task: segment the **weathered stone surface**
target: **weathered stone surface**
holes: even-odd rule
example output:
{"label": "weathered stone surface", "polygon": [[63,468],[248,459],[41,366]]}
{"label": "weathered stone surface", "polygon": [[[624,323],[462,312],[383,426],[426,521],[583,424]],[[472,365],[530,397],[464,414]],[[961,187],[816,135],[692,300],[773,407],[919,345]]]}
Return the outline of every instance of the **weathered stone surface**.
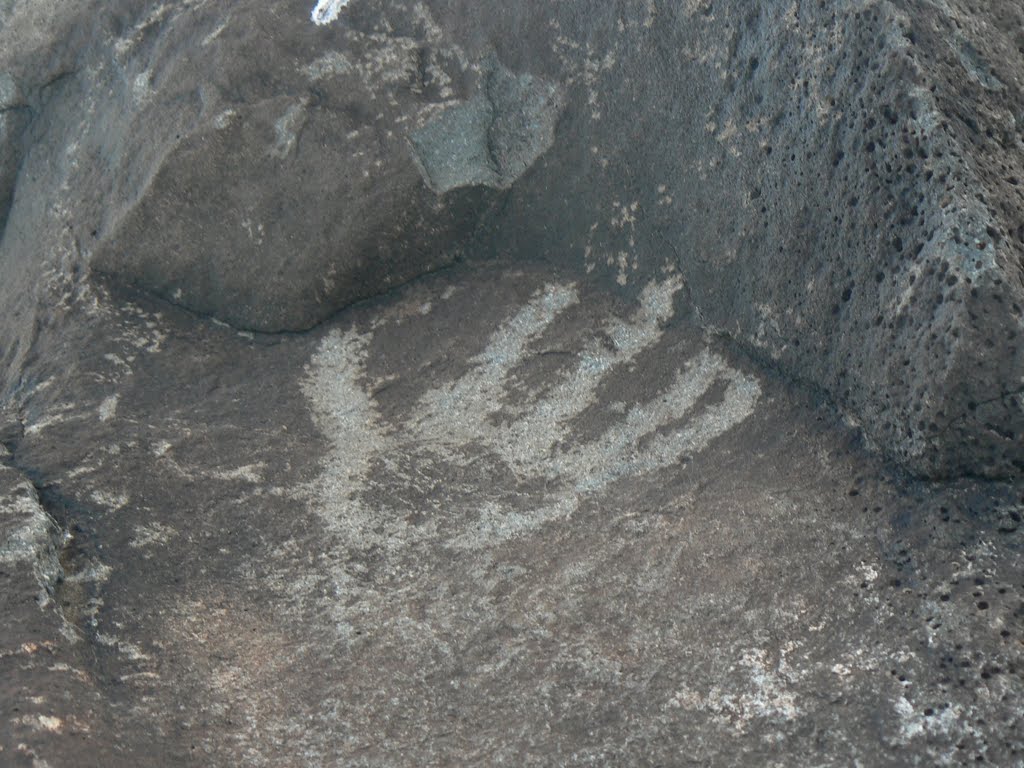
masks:
{"label": "weathered stone surface", "polygon": [[0,73],[0,232],[2,232],[10,206],[21,158],[21,138],[29,120],[28,109],[22,98],[12,77],[7,73]]}
{"label": "weathered stone surface", "polygon": [[[20,123],[0,155],[18,173],[0,252],[0,757],[0,765],[677,765],[1020,764],[1024,729],[1024,497],[1019,462],[1019,243],[1013,239],[1020,152],[1019,8],[994,0],[982,7],[917,0],[816,3],[727,2],[507,3],[487,8],[469,2],[159,3],[129,0],[63,5],[0,0],[0,73],[9,73]],[[1007,476],[940,483],[906,477],[863,450],[866,442],[922,473]],[[479,258],[340,311],[341,306],[451,261],[460,250]],[[842,422],[821,392],[862,422]],[[262,334],[244,328],[306,328],[307,332]],[[365,161],[372,178],[338,174]],[[120,280],[87,280],[101,265]]]}
{"label": "weathered stone surface", "polygon": [[502,189],[509,188],[553,143],[560,98],[556,87],[527,75],[515,76],[492,57],[484,66],[478,93],[468,102],[450,108],[409,137],[424,179],[436,193],[443,194],[462,187],[487,186]]}
{"label": "weathered stone surface", "polygon": [[33,487],[27,479],[8,467],[0,466],[0,486],[3,490],[3,499],[0,505],[0,566],[6,574],[12,574],[22,578],[31,577],[34,587],[38,590],[37,601],[43,605],[47,604],[63,574],[57,554],[61,546],[59,526],[40,505]]}
{"label": "weathered stone surface", "polygon": [[[457,252],[459,234],[468,231],[496,198],[483,188],[440,197],[424,183],[409,146],[409,137],[449,107],[475,97],[494,105],[492,137],[509,155],[495,171],[494,186],[507,187],[550,142],[557,104],[550,86],[517,77],[498,65],[468,61],[457,46],[447,42],[425,6],[384,7],[351,17],[348,24],[319,28],[310,21],[306,3],[238,2],[228,5],[132,3],[97,9],[99,34],[79,56],[64,95],[37,119],[38,157],[30,157],[16,212],[20,227],[3,244],[7,261],[37,262],[38,232],[57,223],[75,234],[77,259],[199,312],[213,314],[240,327],[274,331],[306,329],[346,305],[451,262]],[[13,33],[28,23],[16,16],[8,23]]]}
{"label": "weathered stone surface", "polygon": [[74,535],[62,556],[69,592],[60,603],[74,642],[47,628],[33,654],[23,649],[26,627],[57,620],[31,600],[16,623],[0,623],[3,702],[0,760],[31,766],[30,754],[53,765],[447,765],[676,764],[682,749],[698,765],[987,763],[1013,766],[1022,753],[1022,539],[1003,522],[1020,511],[1024,488],[989,483],[923,484],[887,472],[858,449],[856,434],[677,317],[689,308],[677,273],[647,283],[637,301],[617,300],[595,285],[549,268],[462,268],[346,312],[312,334],[281,336],[244,334],[142,297],[86,295],[72,304],[76,321],[42,335],[28,376],[41,383],[18,403],[24,426],[10,431],[14,463],[31,468],[49,514]]}
{"label": "weathered stone surface", "polygon": [[[812,3],[730,2],[607,6],[581,18],[568,3],[533,21],[497,16],[484,34],[510,65],[569,83],[568,105],[556,144],[526,180],[514,188],[493,246],[509,253],[538,253],[638,287],[668,259],[679,266],[707,326],[720,329],[794,376],[821,387],[862,424],[875,446],[919,472],[938,475],[1018,473],[1024,461],[1023,239],[1021,235],[1024,144],[1018,124],[1024,111],[1024,59],[1019,38],[1024,10],[1015,2],[971,3],[905,2]],[[457,29],[466,7],[438,22]]]}
{"label": "weathered stone surface", "polygon": [[40,503],[36,490],[26,476],[3,464],[8,458],[0,447],[0,612],[4,618],[0,632],[0,703],[4,711],[0,719],[0,764],[13,766],[66,765],[97,765],[113,759],[114,743],[103,740],[107,704],[83,666],[89,661],[78,654],[88,650],[73,625],[65,620],[65,611],[86,608],[76,599],[81,595],[78,585],[67,581],[59,555],[69,538]]}
{"label": "weathered stone surface", "polygon": [[12,200],[16,179],[29,141],[25,134],[33,116],[40,112],[52,86],[70,72],[81,41],[81,30],[75,30],[79,9],[69,9],[60,4],[36,3],[23,0],[10,0],[0,4],[0,237],[3,231]]}
{"label": "weathered stone surface", "polygon": [[[1024,349],[1022,345],[1021,95],[1020,6],[1003,0],[984,4],[914,0],[798,3],[782,13],[774,2],[638,2],[579,11],[573,3],[486,8],[471,2],[364,2],[321,9],[315,24],[306,4],[114,4],[98,13],[93,40],[69,46],[76,54],[36,120],[2,254],[18,298],[37,283],[41,260],[65,277],[85,263],[243,328],[306,329],[344,305],[451,262],[473,230],[484,249],[592,271],[632,295],[669,260],[680,270],[706,326],[729,335],[795,377],[823,389],[863,427],[875,447],[922,474],[1009,476],[1024,464]],[[4,29],[19,30],[17,13]]]}
{"label": "weathered stone surface", "polygon": [[[271,6],[252,2],[219,9],[202,46],[192,46],[203,26],[192,13],[178,13],[164,22],[154,50],[145,53],[144,98],[150,102],[134,119],[128,133],[148,142],[153,125],[184,109],[190,113],[189,123],[167,139],[165,151],[136,189],[124,190],[124,213],[95,252],[94,267],[140,285],[195,310],[217,316],[240,327],[274,331],[305,329],[346,305],[450,262],[458,245],[457,232],[464,218],[474,222],[494,199],[492,194],[437,196],[423,183],[408,147],[409,134],[473,91],[476,76],[457,48],[445,42],[425,7],[417,14],[380,10],[345,25],[319,29],[311,23],[305,2]],[[125,68],[140,68],[137,53]]]}

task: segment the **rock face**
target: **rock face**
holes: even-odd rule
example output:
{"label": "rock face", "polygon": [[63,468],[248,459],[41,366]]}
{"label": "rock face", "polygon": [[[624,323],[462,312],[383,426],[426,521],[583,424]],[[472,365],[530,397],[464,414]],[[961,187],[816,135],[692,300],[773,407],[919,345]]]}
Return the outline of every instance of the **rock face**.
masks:
{"label": "rock face", "polygon": [[20,151],[21,138],[29,121],[28,107],[23,102],[12,77],[5,72],[0,78],[0,232],[10,209],[17,174],[20,163]]}
{"label": "rock face", "polygon": [[[452,261],[459,233],[484,212],[495,196],[481,191],[439,197],[425,185],[408,148],[409,134],[475,91],[479,70],[443,40],[425,8],[418,13],[368,14],[365,23],[317,29],[303,4],[240,3],[214,8],[136,4],[98,12],[109,28],[77,57],[79,70],[62,102],[39,119],[39,129],[50,131],[49,147],[60,147],[65,158],[29,157],[19,198],[19,227],[4,245],[9,260],[31,261],[39,246],[35,235],[56,217],[74,234],[81,261],[194,310],[213,314],[240,327],[271,331],[307,329],[341,307]],[[516,109],[529,108],[524,120],[542,119],[550,138],[550,119],[538,113],[555,105],[515,102],[529,93],[508,93],[501,105],[506,125],[516,121]],[[59,211],[31,210],[44,198],[60,200]],[[525,169],[517,166],[506,184]]]}
{"label": "rock face", "polygon": [[1005,0],[623,0],[613,3],[441,0],[88,0],[72,3],[0,0],[0,708],[0,766],[667,765],[861,765],[1020,764],[1024,749],[1024,407],[1024,142],[1024,9]]}
{"label": "rock face", "polygon": [[541,253],[636,287],[667,260],[679,266],[706,326],[718,329],[790,374],[823,389],[864,427],[873,444],[918,472],[934,475],[1019,473],[1024,460],[1022,223],[1022,54],[1020,5],[915,2],[797,3],[781,13],[776,2],[639,4],[633,14],[608,7],[581,20],[567,7],[522,30],[494,21],[499,54],[516,66],[511,47],[555,53],[532,58],[533,71],[573,83],[555,150],[514,191],[494,247],[516,253]]}
{"label": "rock face", "polygon": [[[0,466],[0,485],[3,489],[3,500],[0,506],[0,565],[5,575],[22,578],[36,590],[35,601],[44,606],[48,604],[59,580],[64,575],[57,556],[62,546],[60,527],[41,506],[34,489],[27,479],[8,467]],[[6,583],[2,593],[7,597],[22,591]]]}
{"label": "rock face", "polygon": [[[1022,485],[909,482],[861,452],[850,429],[679,316],[690,311],[678,272],[647,282],[633,301],[549,265],[460,266],[350,309],[309,334],[245,334],[150,298],[83,288],[64,324],[41,329],[13,424],[1,427],[0,520],[32,521],[16,565],[0,564],[0,664],[0,765],[219,766],[677,764],[681,750],[703,765],[937,765],[945,760],[1013,766],[1024,750]],[[57,545],[62,576],[50,596],[32,569]]]}
{"label": "rock face", "polygon": [[[193,14],[181,13],[167,20],[151,51],[126,54],[140,104],[126,133],[148,143],[156,125],[182,123],[133,189],[123,191],[123,212],[94,254],[94,268],[134,283],[199,312],[212,314],[238,327],[269,331],[307,329],[344,306],[452,262],[460,241],[496,198],[483,188],[438,195],[478,184],[507,187],[551,140],[551,124],[558,111],[551,99],[501,68],[470,63],[458,47],[445,40],[426,8],[387,8],[350,17],[349,22],[319,29],[310,22],[305,4],[275,5],[240,3],[201,24]],[[502,125],[519,132],[505,141],[513,153],[516,138],[528,147],[492,180],[482,177],[427,185],[416,165],[409,139],[419,130],[419,157],[427,162],[429,137],[444,134],[448,154],[476,150],[447,129],[464,130],[471,145],[478,126],[451,127],[443,111],[466,100],[488,106],[478,114],[494,134]],[[544,136],[529,137],[534,122]],[[443,130],[429,128],[445,118]]]}
{"label": "rock face", "polygon": [[225,5],[114,3],[58,13],[15,2],[4,15],[5,54],[0,70],[0,213],[21,168],[1,253],[11,303],[27,302],[3,357],[12,367],[30,344],[28,296],[41,281],[74,285],[88,267],[244,329],[305,330],[349,304],[452,262],[467,250],[541,260],[595,275],[630,296],[669,263],[680,271],[701,320],[793,377],[824,391],[857,422],[875,447],[922,474],[1010,476],[1024,466],[1023,191],[1021,8],[1019,4],[900,0],[794,4],[781,13],[775,2],[635,2],[580,11],[575,4],[504,4],[498,11],[469,2],[354,2],[313,9],[300,2],[268,4],[241,1]]}
{"label": "rock face", "polygon": [[434,192],[442,195],[458,188],[487,186],[506,190],[553,144],[559,97],[557,89],[528,75],[516,77],[493,58],[485,64],[478,93],[466,103],[449,109],[409,137],[424,179]]}

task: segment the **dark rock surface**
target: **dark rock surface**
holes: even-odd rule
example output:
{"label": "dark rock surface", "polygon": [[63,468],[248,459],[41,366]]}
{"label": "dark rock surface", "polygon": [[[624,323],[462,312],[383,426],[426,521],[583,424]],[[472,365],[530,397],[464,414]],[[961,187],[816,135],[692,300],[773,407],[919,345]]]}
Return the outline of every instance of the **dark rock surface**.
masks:
{"label": "dark rock surface", "polygon": [[44,3],[0,0],[0,760],[0,766],[251,765],[1024,765],[1024,432],[1022,332],[1024,10],[1003,0],[726,1],[555,3],[377,0]]}
{"label": "dark rock surface", "polygon": [[[483,8],[477,3],[359,1],[312,20],[305,3],[117,3],[66,11],[77,24],[31,124],[31,140],[20,139],[28,112],[4,111],[0,199],[29,143],[1,255],[17,296],[38,282],[41,263],[107,273],[243,329],[304,330],[347,305],[471,253],[504,253],[588,271],[631,296],[669,260],[681,271],[704,325],[729,335],[794,378],[821,388],[862,425],[876,448],[923,475],[1010,477],[1024,466],[1024,315],[1024,257],[1022,101],[1024,9],[1012,1],[893,0],[833,2],[632,2],[579,10],[574,3]],[[7,19],[8,38],[50,23],[24,2]],[[4,92],[39,93],[39,81],[3,64]],[[29,59],[31,44],[12,42],[6,59]]]}
{"label": "dark rock surface", "polygon": [[[49,514],[69,532],[55,604],[39,605],[40,585],[19,568],[21,599],[0,631],[5,693],[0,761],[57,765],[445,765],[678,764],[735,765],[1020,763],[1024,682],[1024,554],[1019,524],[1024,488],[990,483],[926,484],[890,472],[862,452],[855,433],[805,398],[687,325],[682,285],[671,273],[645,290],[642,303],[626,302],[550,269],[463,268],[346,312],[314,333],[291,336],[250,335],[138,297],[86,293],[60,334],[42,333],[19,425],[8,431],[11,461],[31,477]],[[20,480],[23,501],[45,528],[30,488]]]}
{"label": "dark rock surface", "polygon": [[822,387],[862,424],[875,445],[916,471],[934,475],[1018,473],[1024,462],[1024,344],[1024,249],[1022,201],[1024,55],[1020,36],[1024,13],[1019,3],[872,2],[796,3],[705,2],[605,7],[581,19],[567,3],[523,31],[499,16],[486,34],[513,68],[531,52],[530,66],[548,78],[559,72],[574,84],[555,148],[512,193],[504,227],[495,233],[495,246],[509,253],[539,252],[637,287],[668,258],[680,267],[705,324],[730,335],[795,377]]}
{"label": "dark rock surface", "polygon": [[21,157],[20,150],[21,138],[29,121],[28,107],[24,103],[11,76],[0,77],[0,232],[9,210]]}
{"label": "dark rock surface", "polygon": [[[303,3],[159,4],[125,2],[68,10],[68,15],[95,28],[95,35],[72,59],[68,76],[34,124],[35,141],[25,160],[3,253],[5,261],[29,270],[57,242],[39,242],[40,232],[66,233],[75,261],[141,285],[193,310],[214,314],[239,326],[271,330],[307,328],[342,306],[449,262],[461,220],[475,221],[492,200],[488,194],[454,194],[442,200],[425,187],[407,149],[408,133],[471,91],[471,73],[463,73],[457,51],[445,48],[428,22],[397,15],[388,35],[371,28],[315,28]],[[10,58],[23,55],[15,41]],[[14,15],[12,35],[22,28]]]}

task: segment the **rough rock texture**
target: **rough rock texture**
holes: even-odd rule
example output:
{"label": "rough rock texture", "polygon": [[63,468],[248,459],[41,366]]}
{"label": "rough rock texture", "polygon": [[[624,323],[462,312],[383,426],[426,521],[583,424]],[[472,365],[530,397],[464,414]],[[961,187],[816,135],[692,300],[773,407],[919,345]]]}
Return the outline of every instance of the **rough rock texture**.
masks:
{"label": "rough rock texture", "polygon": [[0,235],[3,231],[11,203],[16,180],[25,151],[30,141],[25,132],[33,117],[40,115],[52,92],[52,88],[71,72],[76,52],[81,43],[81,29],[75,29],[80,19],[75,10],[70,11],[56,4],[43,4],[19,0],[6,0],[0,6]]}
{"label": "rough rock texture", "polygon": [[[0,607],[4,620],[0,635],[0,704],[4,709],[0,722],[0,765],[98,765],[112,758],[113,743],[92,740],[89,733],[104,722],[109,709],[95,679],[76,670],[87,658],[79,655],[84,649],[66,615],[96,609],[76,600],[81,594],[75,575],[66,581],[62,560],[68,556],[70,539],[41,504],[35,488],[24,474],[0,463]],[[20,433],[9,428],[13,425],[0,420],[0,440],[6,446],[15,442]],[[0,462],[10,458],[5,447],[0,450]]]}
{"label": "rough rock texture", "polygon": [[464,104],[454,106],[409,136],[415,159],[427,184],[438,195],[463,187],[486,186],[502,189],[509,188],[553,144],[555,126],[559,111],[559,93],[557,88],[527,75],[515,76],[492,57],[484,66],[478,93]]}
{"label": "rough rock texture", "polygon": [[[444,44],[428,13],[370,14],[366,22],[320,29],[311,23],[305,3],[155,4],[124,2],[95,11],[97,35],[76,57],[74,73],[57,104],[37,120],[41,141],[26,163],[15,211],[18,225],[3,244],[7,261],[37,261],[39,232],[55,225],[72,233],[77,258],[200,312],[212,313],[239,326],[271,330],[308,328],[342,306],[449,262],[457,245],[455,234],[477,220],[494,198],[484,192],[437,197],[424,183],[408,149],[408,134],[473,92],[476,73],[458,49]],[[511,97],[501,104],[510,114],[519,107]],[[11,58],[23,55],[16,43]],[[8,26],[20,30],[16,15]]]}
{"label": "rough rock texture", "polygon": [[923,484],[889,472],[861,452],[855,432],[686,323],[687,302],[678,274],[665,274],[628,302],[555,270],[487,268],[452,270],[344,313],[314,333],[288,336],[245,335],[146,298],[84,293],[59,333],[43,331],[18,426],[8,431],[13,463],[29,473],[49,514],[72,534],[61,557],[65,574],[56,605],[38,606],[39,586],[23,569],[24,598],[0,629],[0,762],[17,766],[254,765],[674,765],[685,759],[699,765],[1019,765],[1024,756],[1024,543],[1020,521],[1024,488],[989,483]]}
{"label": "rough rock texture", "polygon": [[[344,306],[451,262],[458,246],[458,234],[469,231],[495,197],[481,189],[439,197],[424,183],[409,147],[410,134],[438,119],[443,109],[489,87],[495,75],[467,62],[457,47],[445,43],[427,11],[382,11],[344,25],[316,31],[304,3],[274,4],[251,2],[209,11],[207,25],[217,25],[193,52],[200,27],[194,14],[182,12],[168,19],[151,50],[126,52],[125,69],[134,72],[136,89],[146,101],[126,133],[150,144],[152,126],[179,114],[182,122],[137,187],[123,191],[124,212],[96,251],[93,267],[145,287],[199,312],[211,313],[239,327],[273,331],[306,329]],[[534,103],[527,92],[508,94],[499,104],[506,123],[527,108],[526,121],[555,105]],[[524,170],[518,166],[500,180],[505,187]]]}
{"label": "rough rock texture", "polygon": [[21,158],[20,149],[22,135],[29,121],[29,111],[9,74],[5,73],[0,76],[0,232],[5,223],[12,199],[17,174]]}
{"label": "rough rock texture", "polygon": [[29,143],[1,256],[17,297],[39,282],[40,263],[63,275],[91,266],[241,328],[304,330],[348,304],[458,259],[475,235],[473,250],[547,260],[594,273],[631,296],[669,260],[680,270],[706,327],[726,333],[791,376],[821,388],[862,425],[877,448],[923,474],[1009,476],[1024,466],[1024,414],[1022,145],[1023,9],[1012,1],[874,0],[793,3],[636,0],[581,10],[573,3],[507,3],[495,10],[467,0],[386,2],[366,0],[321,9],[315,24],[306,3],[156,3],[120,1],[97,9],[86,4],[40,21],[33,3],[14,3],[6,14],[7,60],[27,60],[42,48],[19,42],[23,29],[74,29],[57,65],[27,71],[2,62],[3,93],[40,94],[40,70],[49,72],[48,96],[29,99],[38,109],[5,109],[0,154],[0,201]]}
{"label": "rough rock texture", "polygon": [[[0,766],[750,765],[1024,765],[1024,489],[1021,428],[1021,8],[1006,2],[689,0],[602,3],[364,0],[192,2],[0,0],[0,207],[0,436]],[[941,482],[903,474],[879,450],[919,473],[960,478]]]}
{"label": "rough rock texture", "polygon": [[527,22],[497,18],[486,34],[513,68],[528,57],[534,72],[574,81],[556,147],[514,191],[494,246],[510,253],[542,253],[638,286],[669,257],[683,273],[705,323],[743,342],[790,374],[821,387],[861,423],[876,446],[918,471],[933,475],[1017,473],[1024,464],[1024,347],[1021,343],[1024,300],[1023,178],[1024,54],[1020,3],[819,2],[694,2],[602,7],[581,20],[568,3]]}

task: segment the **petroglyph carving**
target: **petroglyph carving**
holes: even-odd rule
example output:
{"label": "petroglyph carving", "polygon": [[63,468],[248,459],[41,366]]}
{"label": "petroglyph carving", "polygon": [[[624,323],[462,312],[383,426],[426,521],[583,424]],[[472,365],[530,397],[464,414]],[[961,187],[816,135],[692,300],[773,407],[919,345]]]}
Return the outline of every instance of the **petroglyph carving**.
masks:
{"label": "petroglyph carving", "polygon": [[[365,368],[373,336],[353,329],[330,333],[314,357],[304,388],[319,426],[334,446],[320,478],[308,490],[334,545],[347,552],[373,550],[387,557],[426,538],[444,538],[454,550],[485,548],[580,512],[583,501],[597,498],[619,480],[654,473],[700,451],[752,414],[761,392],[757,379],[730,366],[720,355],[706,348],[680,364],[671,384],[648,401],[619,405],[620,417],[596,439],[572,440],[574,426],[582,413],[599,405],[600,383],[617,367],[637,364],[639,356],[660,340],[681,281],[673,279],[647,286],[631,319],[615,318],[591,339],[582,340],[573,366],[550,389],[523,395],[515,374],[547,330],[580,299],[573,284],[548,284],[492,334],[485,349],[468,361],[471,367],[462,377],[427,391],[402,419],[385,418],[376,406]],[[340,565],[332,575],[336,595],[343,596],[353,571]],[[714,387],[721,396],[708,396]]]}

